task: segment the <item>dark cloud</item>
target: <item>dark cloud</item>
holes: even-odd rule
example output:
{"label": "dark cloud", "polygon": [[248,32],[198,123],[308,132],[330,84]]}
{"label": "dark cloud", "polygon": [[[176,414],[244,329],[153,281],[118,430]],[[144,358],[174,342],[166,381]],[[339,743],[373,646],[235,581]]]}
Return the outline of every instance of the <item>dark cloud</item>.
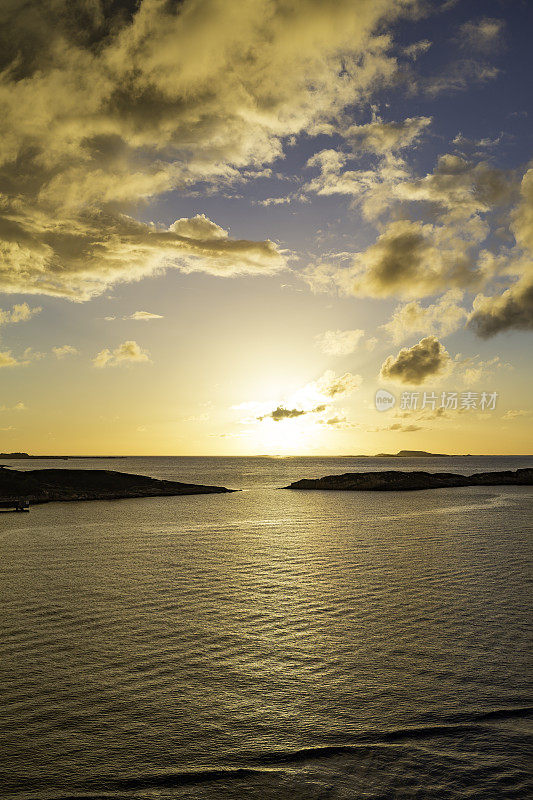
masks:
{"label": "dark cloud", "polygon": [[527,278],[519,281],[500,295],[489,297],[481,295],[474,300],[474,309],[469,319],[468,325],[482,338],[488,338],[496,334],[510,329],[527,330],[533,330],[533,279]]}
{"label": "dark cloud", "polygon": [[424,338],[417,344],[410,348],[402,348],[396,356],[389,356],[382,365],[380,373],[381,380],[411,385],[419,385],[430,379],[436,379],[445,374],[451,368],[451,359],[449,353],[435,336],[429,336]]}
{"label": "dark cloud", "polygon": [[262,416],[258,418],[262,420],[266,418],[270,418],[277,422],[286,419],[290,419],[302,416],[309,412],[299,409],[289,409],[279,406],[268,414]]}
{"label": "dark cloud", "polygon": [[308,414],[321,413],[326,410],[326,405],[322,404],[310,410],[295,409],[291,409],[281,406],[278,407],[268,414],[258,417],[259,420],[270,418],[277,422],[286,419],[296,418]]}

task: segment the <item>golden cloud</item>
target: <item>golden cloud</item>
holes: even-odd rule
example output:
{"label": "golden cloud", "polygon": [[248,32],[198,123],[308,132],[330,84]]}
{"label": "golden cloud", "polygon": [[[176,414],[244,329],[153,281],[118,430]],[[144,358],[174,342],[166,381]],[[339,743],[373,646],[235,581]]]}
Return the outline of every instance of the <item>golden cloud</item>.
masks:
{"label": "golden cloud", "polygon": [[400,384],[419,385],[430,379],[434,380],[440,378],[451,370],[452,364],[450,356],[448,352],[435,336],[426,336],[415,345],[410,348],[402,348],[396,356],[389,356],[382,365],[380,373],[380,379],[386,381],[392,381]]}
{"label": "golden cloud", "polygon": [[253,170],[281,155],[283,137],[329,130],[344,108],[364,96],[380,81],[391,79],[397,64],[388,53],[390,38],[372,33],[384,17],[389,21],[416,5],[417,0],[260,0],[244,4],[238,0],[186,0],[176,3],[148,0],[106,5],[78,0],[31,0],[27,3],[7,3],[0,12],[0,105],[0,291],[40,293],[83,299],[99,294],[114,282],[135,280],[169,267],[225,275],[271,273],[285,266],[285,257],[273,242],[232,239],[214,223],[202,217],[178,221],[167,230],[135,221],[132,216],[139,204],[162,193],[200,181],[229,181],[249,166]]}
{"label": "golden cloud", "polygon": [[440,336],[448,335],[456,331],[466,319],[468,313],[459,303],[463,297],[463,291],[455,289],[445,293],[437,302],[424,307],[416,300],[396,306],[390,321],[380,327],[387,331],[396,344],[413,334],[428,333]]}
{"label": "golden cloud", "polygon": [[93,365],[98,368],[118,366],[125,364],[140,363],[149,363],[150,359],[149,354],[138,345],[138,343],[132,340],[127,340],[113,350],[106,348],[100,351],[93,359]]}

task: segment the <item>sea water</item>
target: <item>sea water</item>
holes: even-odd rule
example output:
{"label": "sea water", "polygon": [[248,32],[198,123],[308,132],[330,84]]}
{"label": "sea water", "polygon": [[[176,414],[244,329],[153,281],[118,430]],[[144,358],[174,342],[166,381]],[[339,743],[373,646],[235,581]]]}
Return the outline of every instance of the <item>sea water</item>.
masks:
{"label": "sea water", "polygon": [[468,487],[396,493],[283,491],[279,488],[299,478],[370,469],[417,469],[464,472],[533,466],[533,458],[484,458],[433,459],[183,458],[9,462],[16,468],[58,467],[105,468],[244,489],[233,494],[54,504],[32,507],[30,514],[0,514],[1,563],[0,716],[0,797],[4,800],[126,799],[344,800],[404,798],[502,800],[533,797],[527,766],[531,740],[531,489],[527,487]]}

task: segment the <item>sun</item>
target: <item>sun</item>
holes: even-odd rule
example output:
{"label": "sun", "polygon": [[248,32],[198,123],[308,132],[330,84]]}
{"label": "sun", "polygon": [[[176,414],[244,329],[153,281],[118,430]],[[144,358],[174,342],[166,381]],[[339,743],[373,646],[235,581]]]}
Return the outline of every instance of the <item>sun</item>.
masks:
{"label": "sun", "polygon": [[305,420],[289,419],[277,422],[270,419],[264,419],[254,433],[254,448],[256,452],[275,455],[304,455],[313,453],[319,447],[323,434],[316,423]]}

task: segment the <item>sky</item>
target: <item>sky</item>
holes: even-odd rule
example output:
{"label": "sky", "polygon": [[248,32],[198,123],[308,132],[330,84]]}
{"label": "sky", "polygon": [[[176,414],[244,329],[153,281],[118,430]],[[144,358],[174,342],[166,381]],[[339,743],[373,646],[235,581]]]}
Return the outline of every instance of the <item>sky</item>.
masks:
{"label": "sky", "polygon": [[[451,453],[528,454],[532,451],[531,331],[533,324],[532,3],[524,0],[199,0],[0,0],[0,451],[77,455],[350,455],[413,449]],[[375,398],[380,389],[390,394],[384,408]]]}

